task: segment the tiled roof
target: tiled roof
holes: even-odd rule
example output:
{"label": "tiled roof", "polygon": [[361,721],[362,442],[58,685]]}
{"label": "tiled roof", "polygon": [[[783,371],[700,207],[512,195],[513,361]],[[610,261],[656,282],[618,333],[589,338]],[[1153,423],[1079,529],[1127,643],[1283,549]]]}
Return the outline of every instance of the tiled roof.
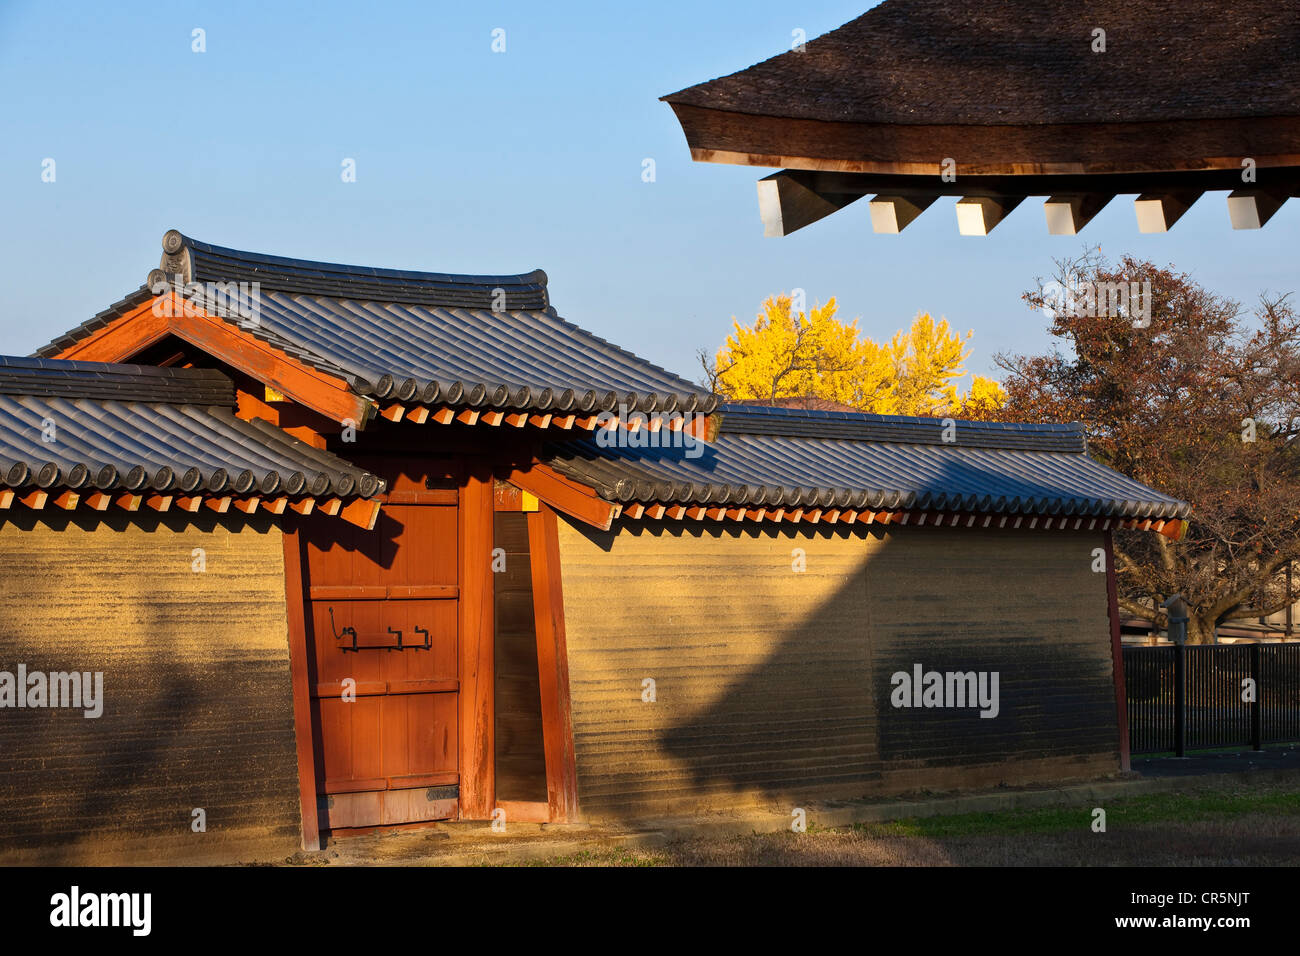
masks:
{"label": "tiled roof", "polygon": [[[151,283],[173,274],[195,283],[259,283],[256,324],[233,314],[223,317],[306,364],[348,381],[357,393],[376,399],[416,400],[431,405],[584,413],[616,409],[620,403],[645,411],[712,411],[718,400],[707,391],[563,320],[546,300],[546,274],[466,276],[344,266],[242,252],[198,242],[172,230],[164,238],[162,265],[151,276]],[[99,316],[37,352],[52,357],[106,323]]]}
{"label": "tiled roof", "polygon": [[[745,114],[838,122],[904,124],[1065,124],[1300,115],[1300,5],[1269,0],[1087,0],[982,0],[978,3],[954,3],[949,0],[887,0],[856,19],[808,43],[743,70],[663,97],[669,103]],[[1093,52],[1093,29],[1105,29],[1106,52]]]}
{"label": "tiled roof", "polygon": [[[1030,424],[972,421],[919,417],[875,415],[856,412],[788,408],[732,403],[723,407],[720,430],[724,434],[768,435],[795,438],[816,438],[915,444],[957,444],[964,447],[1018,449],[1042,451],[1086,452],[1086,438],[1081,424]],[[950,429],[951,443],[944,440],[945,428]]]}
{"label": "tiled roof", "polygon": [[547,459],[557,471],[596,490],[603,498],[616,502],[868,510],[915,510],[999,515],[1056,515],[1170,519],[1186,517],[1191,506],[1151,489],[1088,458],[1079,426],[1035,426],[957,422],[950,442],[945,442],[940,420],[770,409],[725,405],[717,440],[691,449],[665,439],[662,447],[600,447],[595,439],[546,446]]}
{"label": "tiled roof", "polygon": [[384,490],[381,480],[334,455],[313,447],[260,420],[249,422],[235,417],[233,383],[219,372],[0,356],[0,488],[145,491],[191,495],[252,495],[370,497]]}
{"label": "tiled roof", "polygon": [[732,400],[730,404],[741,405],[824,411],[855,412],[853,406],[832,400],[810,395],[784,397],[775,401],[758,399]]}
{"label": "tiled roof", "polygon": [[146,283],[71,330],[36,351],[36,356],[53,358],[66,348],[85,338],[94,332],[108,325],[131,310],[149,301],[153,297],[149,287]]}
{"label": "tiled roof", "polygon": [[180,248],[189,258],[188,275],[195,282],[255,282],[283,293],[474,309],[492,309],[495,289],[504,299],[504,311],[543,310],[547,307],[547,275],[540,270],[520,275],[461,275],[374,268],[324,263],[253,253],[216,246],[180,236]]}
{"label": "tiled roof", "polygon": [[234,391],[232,381],[219,371],[130,365],[117,365],[98,362],[52,360],[14,357],[0,355],[0,394],[6,395],[68,398],[109,399],[119,401],[147,401],[215,405],[234,405]]}

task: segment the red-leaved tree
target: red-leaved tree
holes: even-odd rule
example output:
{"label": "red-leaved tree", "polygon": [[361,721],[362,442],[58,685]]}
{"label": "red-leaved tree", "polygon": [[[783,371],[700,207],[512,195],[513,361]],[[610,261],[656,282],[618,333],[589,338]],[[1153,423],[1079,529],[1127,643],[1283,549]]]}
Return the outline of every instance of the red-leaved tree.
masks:
{"label": "red-leaved tree", "polygon": [[[1288,603],[1283,569],[1300,554],[1300,453],[1296,441],[1300,417],[1300,321],[1286,296],[1262,297],[1253,314],[1202,287],[1189,276],[1126,256],[1113,266],[1093,251],[1073,261],[1059,262],[1055,282],[1024,294],[1029,306],[1052,312],[1050,331],[1061,343],[1052,355],[998,355],[1008,399],[1004,416],[1011,420],[1085,423],[1091,455],[1122,473],[1194,505],[1189,531],[1181,542],[1151,532],[1120,531],[1115,539],[1120,605],[1135,615],[1167,623],[1156,598],[1180,592],[1190,605],[1189,642],[1210,642],[1217,624],[1274,613]],[[1150,283],[1150,314],[1090,315],[1087,301],[1074,310],[1061,307],[1060,288],[1117,288],[1112,284]]]}

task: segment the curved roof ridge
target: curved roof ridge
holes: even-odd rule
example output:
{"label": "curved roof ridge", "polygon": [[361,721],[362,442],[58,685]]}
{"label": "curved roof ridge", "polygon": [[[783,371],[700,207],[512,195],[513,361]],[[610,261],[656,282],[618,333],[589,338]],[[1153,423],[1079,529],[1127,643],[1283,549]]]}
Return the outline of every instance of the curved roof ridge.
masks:
{"label": "curved roof ridge", "polygon": [[1013,449],[1085,454],[1087,449],[1086,436],[1081,423],[1053,424],[976,421],[965,419],[890,415],[741,404],[723,404],[720,409],[721,419],[719,435],[765,435],[782,437]]}
{"label": "curved roof ridge", "polygon": [[185,282],[255,282],[268,289],[294,294],[321,295],[455,307],[500,308],[504,310],[536,310],[548,307],[547,274],[541,269],[515,274],[461,274],[384,268],[311,260],[246,251],[202,242],[171,228],[162,238],[163,253],[158,270],[150,273],[148,285],[180,274]]}

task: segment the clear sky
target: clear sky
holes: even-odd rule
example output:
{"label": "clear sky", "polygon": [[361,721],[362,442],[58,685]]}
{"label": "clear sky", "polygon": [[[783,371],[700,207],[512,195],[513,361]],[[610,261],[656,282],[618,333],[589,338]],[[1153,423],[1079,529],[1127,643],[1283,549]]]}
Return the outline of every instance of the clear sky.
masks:
{"label": "clear sky", "polygon": [[[0,0],[0,353],[25,354],[139,286],[160,255],[160,237],[172,226],[206,242],[295,257],[429,271],[499,273],[546,269],[554,305],[569,320],[695,380],[695,350],[719,346],[734,316],[748,323],[766,295],[803,287],[811,304],[836,295],[842,318],[859,317],[867,334],[886,338],[924,309],[975,332],[972,371],[988,372],[995,351],[1042,351],[1049,343],[1043,316],[1026,308],[1019,297],[1060,258],[1097,244],[1112,258],[1128,251],[1191,273],[1210,288],[1251,305],[1260,293],[1300,288],[1300,203],[1291,202],[1261,231],[1233,232],[1222,194],[1208,194],[1166,235],[1139,235],[1130,197],[1117,199],[1078,237],[1048,237],[1039,200],[1026,201],[987,238],[959,237],[951,198],[938,202],[900,236],[873,235],[864,201],[785,239],[763,238],[753,183],[768,170],[694,163],[663,95],[788,50],[795,28],[814,38],[865,11],[867,0],[823,2],[485,3],[281,2],[59,3]],[[206,53],[191,52],[193,29],[205,30]],[[356,183],[342,182],[341,163],[356,162]],[[505,53],[492,52],[492,31],[505,30]],[[656,181],[641,181],[645,158],[656,161]],[[42,182],[42,162],[55,159],[55,182]]]}

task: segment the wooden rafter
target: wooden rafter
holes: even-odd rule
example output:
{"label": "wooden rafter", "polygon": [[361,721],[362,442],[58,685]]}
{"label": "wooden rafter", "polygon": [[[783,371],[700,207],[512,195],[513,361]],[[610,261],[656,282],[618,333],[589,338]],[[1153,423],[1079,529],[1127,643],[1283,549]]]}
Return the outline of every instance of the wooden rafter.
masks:
{"label": "wooden rafter", "polygon": [[456,422],[466,425],[486,425],[492,427],[521,429],[527,426],[543,430],[552,429],[594,431],[599,428],[623,428],[631,432],[643,430],[653,433],[665,430],[672,432],[686,432],[705,440],[716,433],[715,416],[698,413],[638,413],[626,420],[609,417],[602,418],[599,414],[541,412],[501,409],[472,409],[459,406],[431,406],[407,403],[395,403],[385,407],[379,415],[393,422],[404,420],[416,423],[448,425]]}
{"label": "wooden rafter", "polygon": [[530,467],[513,469],[505,478],[513,484],[528,492],[557,510],[602,530],[608,530],[621,509],[619,505],[604,500],[592,489],[560,474],[548,466],[540,463],[533,463]]}
{"label": "wooden rafter", "polygon": [[1126,172],[1084,172],[1074,169],[991,172],[988,168],[967,172],[958,166],[954,176],[943,177],[941,168],[925,166],[854,172],[840,165],[833,169],[788,168],[759,181],[760,208],[767,235],[783,235],[794,230],[780,226],[784,208],[773,205],[788,198],[789,212],[801,226],[832,213],[862,195],[875,194],[869,206],[874,233],[900,233],[940,196],[961,196],[956,208],[961,235],[985,235],[1027,197],[1046,196],[1044,211],[1050,235],[1071,235],[1079,233],[1116,194],[1133,194],[1139,229],[1143,232],[1166,232],[1199,196],[1206,191],[1231,191],[1226,203],[1234,229],[1260,229],[1291,196],[1300,195],[1300,156],[1285,156],[1270,164],[1260,164],[1263,186],[1242,187],[1240,158],[1195,169],[1137,170]]}
{"label": "wooden rafter", "polygon": [[779,172],[759,180],[757,186],[760,212],[765,236],[785,236],[825,217],[860,198],[861,194],[821,193],[807,185],[799,175],[788,172]]}

